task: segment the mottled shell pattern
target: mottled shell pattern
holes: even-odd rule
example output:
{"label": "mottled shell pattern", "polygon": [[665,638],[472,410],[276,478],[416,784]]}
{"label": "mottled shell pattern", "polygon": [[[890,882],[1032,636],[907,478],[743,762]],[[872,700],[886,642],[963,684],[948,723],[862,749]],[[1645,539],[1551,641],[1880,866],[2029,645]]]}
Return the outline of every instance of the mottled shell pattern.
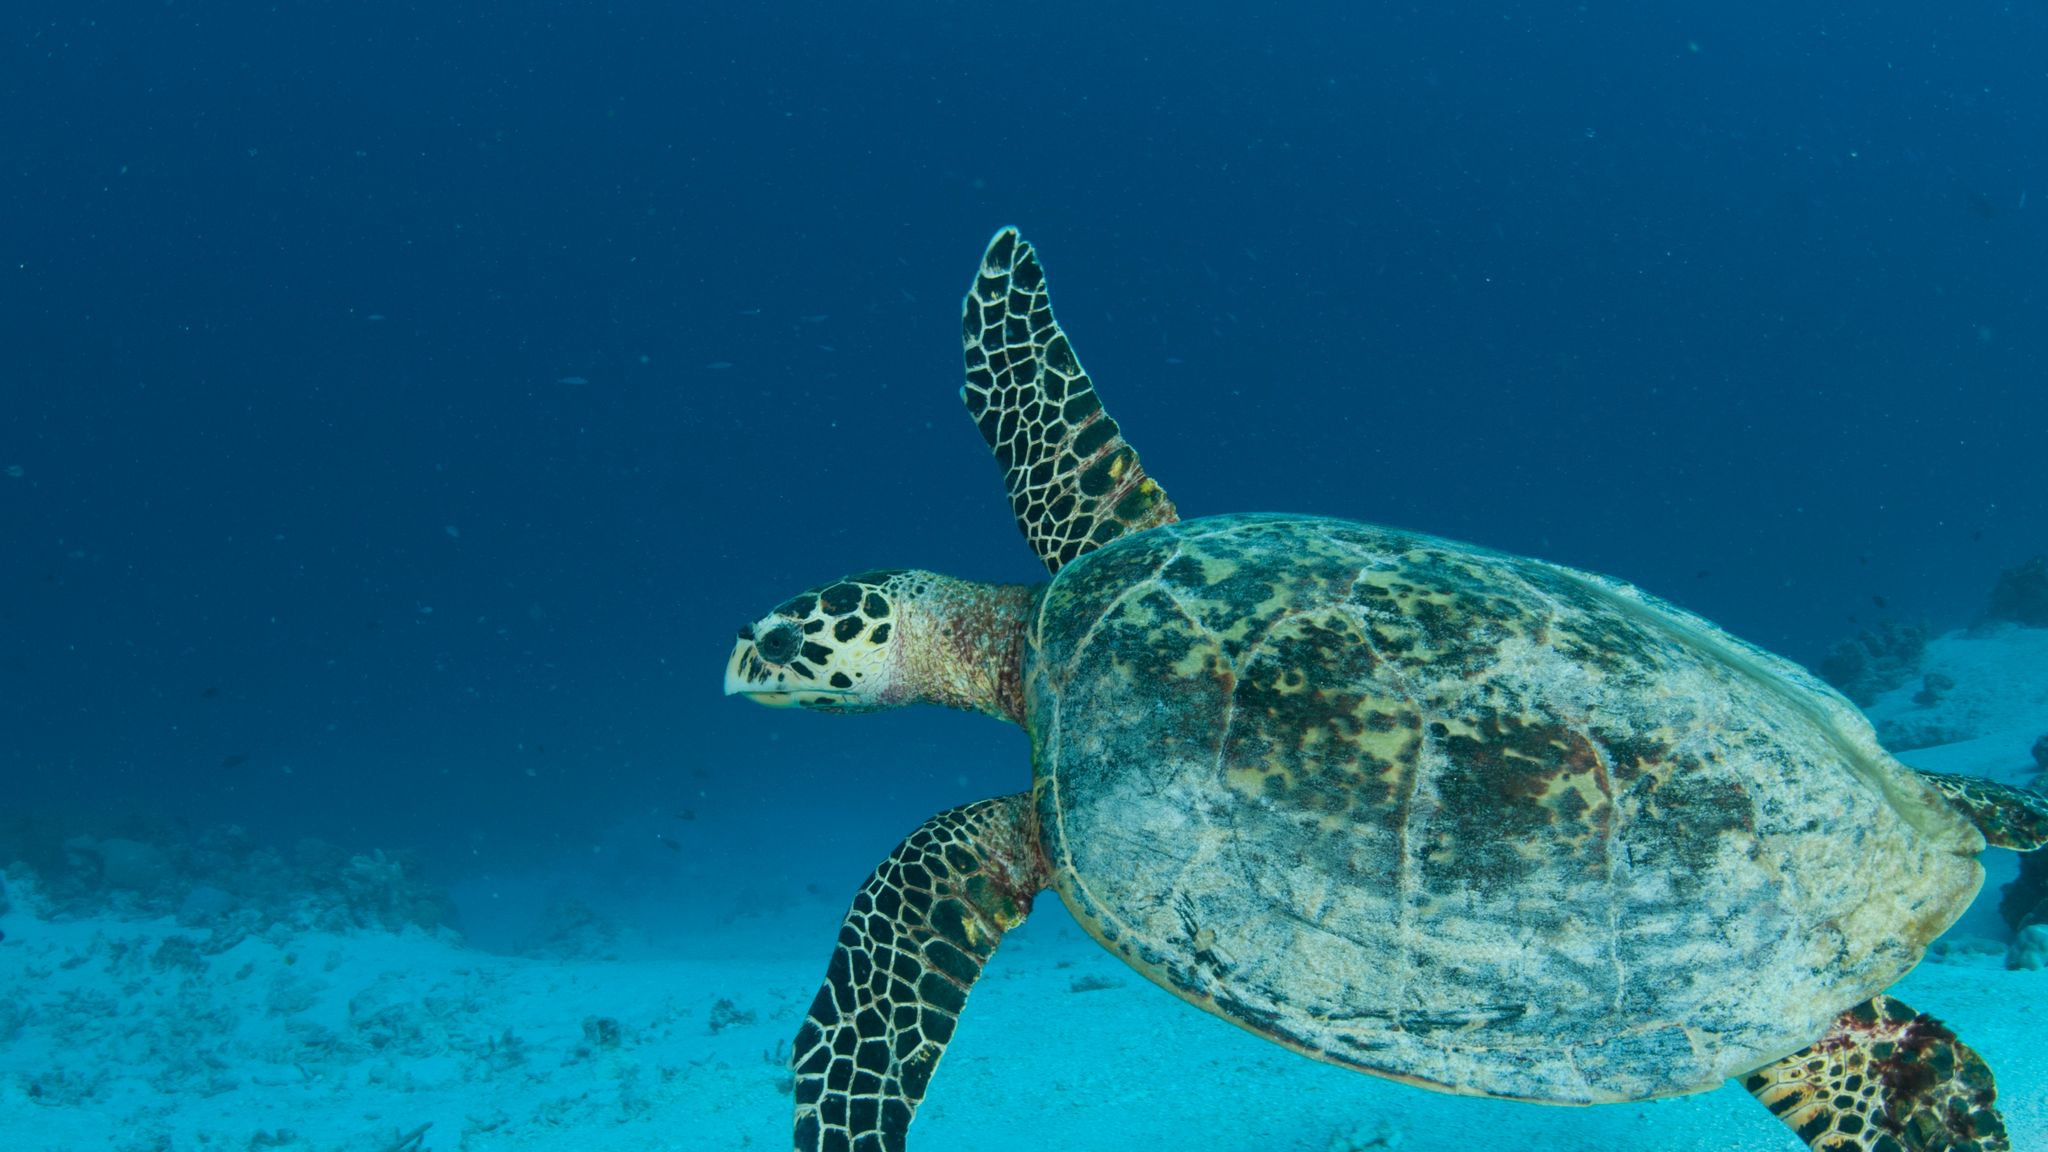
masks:
{"label": "mottled shell pattern", "polygon": [[1410,533],[1332,519],[1240,514],[1189,521],[1134,534],[1072,561],[1045,592],[1032,623],[1026,685],[1040,821],[1061,896],[1093,935],[1159,984],[1252,1030],[1316,1057],[1451,1091],[1560,1102],[1627,1100],[1699,1090],[1807,1046],[1840,1014],[1903,976],[1979,888],[1981,835],[1881,748],[1859,713],[1804,671],[1618,581]]}

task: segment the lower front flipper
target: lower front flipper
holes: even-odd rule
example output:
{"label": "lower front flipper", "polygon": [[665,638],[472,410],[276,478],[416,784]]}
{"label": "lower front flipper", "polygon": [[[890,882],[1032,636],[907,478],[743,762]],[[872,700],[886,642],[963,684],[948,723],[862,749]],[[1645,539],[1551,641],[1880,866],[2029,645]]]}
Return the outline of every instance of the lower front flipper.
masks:
{"label": "lower front flipper", "polygon": [[1006,931],[1021,923],[1050,877],[1037,843],[1031,796],[1026,793],[964,805],[933,817],[901,843],[860,888],[842,926],[826,977],[794,1042],[795,1152],[904,1152],[910,1123],[976,978]]}

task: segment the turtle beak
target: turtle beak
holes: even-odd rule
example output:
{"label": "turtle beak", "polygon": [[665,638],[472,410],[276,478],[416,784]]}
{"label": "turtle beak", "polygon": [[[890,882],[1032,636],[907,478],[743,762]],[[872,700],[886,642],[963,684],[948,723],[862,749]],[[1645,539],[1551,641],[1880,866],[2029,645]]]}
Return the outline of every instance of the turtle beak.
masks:
{"label": "turtle beak", "polygon": [[756,691],[740,691],[728,690],[728,695],[739,694],[756,703],[775,708],[786,708],[798,706],[799,700],[797,694],[786,692]]}
{"label": "turtle beak", "polygon": [[744,636],[736,642],[729,657],[724,679],[724,692],[726,696],[739,695],[771,707],[788,707],[797,704],[796,694],[779,689],[767,665],[759,656],[755,642]]}
{"label": "turtle beak", "polygon": [[767,662],[760,654],[754,641],[743,633],[729,656],[724,679],[724,694],[741,696],[768,707],[818,707],[830,700],[852,695],[843,690],[804,683],[799,690],[791,691],[781,669]]}

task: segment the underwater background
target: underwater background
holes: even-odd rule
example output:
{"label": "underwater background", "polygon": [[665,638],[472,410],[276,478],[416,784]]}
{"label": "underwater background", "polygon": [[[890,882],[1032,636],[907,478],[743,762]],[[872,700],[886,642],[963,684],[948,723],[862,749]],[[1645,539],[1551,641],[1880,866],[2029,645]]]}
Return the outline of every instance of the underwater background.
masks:
{"label": "underwater background", "polygon": [[[1013,223],[1039,248],[1064,326],[1108,406],[1184,514],[1295,510],[1395,524],[1620,576],[1811,667],[1854,638],[1982,626],[2001,576],[2048,549],[2048,14],[2039,4],[909,4],[169,3],[10,4],[0,35],[0,853],[15,899],[2,950],[69,917],[173,918],[199,949],[239,914],[245,930],[421,931],[479,956],[788,961],[793,989],[820,973],[848,894],[899,837],[937,809],[1026,786],[1029,745],[1017,729],[930,709],[850,719],[760,710],[719,694],[733,630],[796,591],[857,569],[911,565],[989,581],[1041,579],[960,401],[959,303],[990,233]],[[20,1147],[96,1146],[48,1137],[109,1099],[40,1088],[32,993],[0,987],[0,1109]],[[711,1056],[702,1005],[664,1044],[677,1067]],[[741,989],[715,996],[771,1040],[795,1026]],[[493,1147],[474,1120],[444,1119],[417,1148]],[[293,1138],[305,1147],[374,1147],[384,1121]],[[652,1091],[637,1114],[681,1144],[692,1123]],[[788,1102],[770,1091],[743,1124],[785,1139]],[[1254,1042],[1169,1002],[1199,1044]],[[210,1128],[181,1119],[141,1146],[184,1149]],[[2048,684],[2028,654],[1997,666],[2002,683]],[[120,1014],[120,963],[76,940],[107,972],[105,1010]],[[1967,717],[1914,743],[1981,735]],[[265,1106],[260,1076],[224,1089]]]}

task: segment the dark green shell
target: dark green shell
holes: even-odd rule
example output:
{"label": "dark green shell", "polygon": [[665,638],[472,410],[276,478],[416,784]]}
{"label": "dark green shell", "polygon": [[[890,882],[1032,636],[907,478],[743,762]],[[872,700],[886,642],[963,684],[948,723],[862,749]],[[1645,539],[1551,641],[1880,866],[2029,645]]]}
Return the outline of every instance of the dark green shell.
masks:
{"label": "dark green shell", "polygon": [[1045,593],[1032,627],[1026,689],[1041,826],[1063,899],[1089,931],[1148,976],[1199,1005],[1312,1056],[1455,1091],[1564,1102],[1633,1099],[1703,1089],[1809,1044],[1841,1012],[1894,982],[1967,904],[1981,882],[1979,834],[1882,749],[1855,709],[1801,670],[1619,582],[1368,524],[1300,517],[1228,516],[1179,523],[1126,537],[1065,567]]}

